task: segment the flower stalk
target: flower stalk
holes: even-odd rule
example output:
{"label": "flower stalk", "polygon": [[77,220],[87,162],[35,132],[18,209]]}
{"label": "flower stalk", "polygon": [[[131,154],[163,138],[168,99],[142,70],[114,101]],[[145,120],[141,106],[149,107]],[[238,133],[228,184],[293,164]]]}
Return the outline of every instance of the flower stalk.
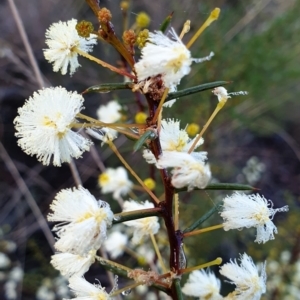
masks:
{"label": "flower stalk", "polygon": [[208,26],[213,22],[218,19],[220,13],[220,9],[219,8],[215,8],[210,14],[210,15],[206,21],[204,23],[198,30],[190,40],[187,44],[186,47],[189,49],[194,43],[197,39]]}
{"label": "flower stalk", "polygon": [[222,258],[219,257],[214,260],[207,263],[192,267],[180,270],[179,273],[181,275],[187,273],[189,273],[193,271],[202,269],[210,267],[216,265],[220,265],[222,262]]}
{"label": "flower stalk", "polygon": [[218,224],[220,225],[217,225],[201,229],[189,232],[183,234],[183,237],[188,237],[196,235],[207,232],[223,228],[225,226],[222,224]]}
{"label": "flower stalk", "polygon": [[132,175],[137,180],[147,193],[148,193],[155,204],[158,205],[160,201],[159,200],[149,188],[145,185],[143,181],[136,173],[126,161],[120,153],[115,145],[110,141],[108,141],[108,144],[112,150],[120,160],[126,168]]}
{"label": "flower stalk", "polygon": [[155,238],[153,234],[150,235],[151,239],[154,249],[159,261],[163,271],[165,274],[167,271],[167,269],[165,265],[160,251]]}
{"label": "flower stalk", "polygon": [[[162,107],[165,101],[168,94],[169,90],[170,89],[166,88],[160,101],[159,105],[156,110],[155,113],[155,114],[152,120],[152,124],[154,124],[158,121],[159,117],[160,116],[161,116],[162,111]],[[159,129],[159,124],[158,127]]]}
{"label": "flower stalk", "polygon": [[197,137],[191,147],[188,152],[189,153],[193,152],[198,142],[202,137],[205,132],[215,117],[221,109],[222,109],[226,102],[225,100],[218,102],[217,106],[207,122],[206,123]]}
{"label": "flower stalk", "polygon": [[112,71],[119,74],[119,75],[128,77],[129,78],[133,80],[137,79],[135,78],[137,77],[123,70],[121,70],[99,59],[85,52],[78,49],[75,51],[82,56],[90,60],[95,62],[103,67],[107,68]]}

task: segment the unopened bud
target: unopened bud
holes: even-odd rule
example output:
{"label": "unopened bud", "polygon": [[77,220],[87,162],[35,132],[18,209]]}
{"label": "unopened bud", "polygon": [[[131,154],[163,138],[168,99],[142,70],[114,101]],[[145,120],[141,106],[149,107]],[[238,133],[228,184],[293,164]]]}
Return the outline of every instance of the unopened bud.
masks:
{"label": "unopened bud", "polygon": [[98,177],[98,184],[101,186],[107,184],[109,181],[109,176],[108,174],[104,172],[105,173],[100,174]]}
{"label": "unopened bud", "polygon": [[127,1],[121,1],[120,6],[121,10],[126,11],[128,10],[129,6],[129,2]]}
{"label": "unopened bud", "polygon": [[144,12],[139,12],[141,13],[137,14],[136,21],[137,26],[140,28],[144,28],[149,26],[150,22],[150,18],[148,14]]}
{"label": "unopened bud", "polygon": [[200,128],[199,125],[195,123],[192,123],[188,125],[186,129],[186,131],[189,135],[194,136],[198,133]]}
{"label": "unopened bud", "polygon": [[146,124],[147,114],[143,112],[138,112],[135,116],[135,122],[138,124]]}
{"label": "unopened bud", "polygon": [[212,93],[218,97],[218,101],[220,102],[223,101],[227,101],[228,98],[231,98],[228,94],[227,90],[224,87],[220,86],[221,87],[217,87],[212,90]]}
{"label": "unopened bud", "polygon": [[151,178],[147,178],[144,180],[144,184],[149,188],[147,189],[154,190],[156,186],[156,185],[155,181]]}
{"label": "unopened bud", "polygon": [[136,42],[137,45],[140,49],[144,47],[149,36],[149,30],[147,29],[145,29],[139,33],[137,37]]}
{"label": "unopened bud", "polygon": [[215,8],[211,13],[210,17],[214,20],[217,20],[219,16],[220,12],[220,9],[219,8]]}
{"label": "unopened bud", "polygon": [[94,28],[91,22],[89,22],[84,20],[79,22],[78,22],[76,26],[76,30],[77,30],[79,36],[86,38],[88,38],[90,35],[94,30]]}
{"label": "unopened bud", "polygon": [[135,45],[136,39],[136,35],[134,31],[132,30],[126,30],[128,31],[124,31],[123,35],[122,39],[123,38],[124,43],[132,47],[133,47],[134,43]]}
{"label": "unopened bud", "polygon": [[100,22],[101,23],[105,23],[109,22],[112,18],[112,14],[111,14],[110,10],[109,10],[106,8],[102,8],[98,13],[98,19]]}
{"label": "unopened bud", "polygon": [[190,26],[191,22],[192,21],[188,20],[184,23],[183,30],[185,34],[189,32],[190,30]]}

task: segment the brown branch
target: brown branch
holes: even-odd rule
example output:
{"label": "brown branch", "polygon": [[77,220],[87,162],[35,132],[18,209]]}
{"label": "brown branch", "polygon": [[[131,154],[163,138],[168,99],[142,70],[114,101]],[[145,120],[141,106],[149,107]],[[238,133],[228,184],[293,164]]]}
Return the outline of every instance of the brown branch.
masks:
{"label": "brown branch", "polygon": [[[170,255],[169,262],[171,271],[175,272],[179,271],[180,267],[179,263],[180,251],[180,247],[182,240],[182,235],[180,231],[175,231],[173,216],[173,206],[174,188],[171,184],[171,180],[168,173],[166,169],[160,169],[160,174],[163,182],[165,195],[165,200],[159,203],[159,205],[162,209],[161,214],[164,220],[166,227],[169,240],[170,251]],[[146,95],[149,108],[149,115],[148,124],[152,124],[153,119],[158,108],[158,102],[152,99],[150,93]],[[150,148],[154,155],[157,160],[162,153],[162,150],[160,142],[159,137],[150,142]]]}

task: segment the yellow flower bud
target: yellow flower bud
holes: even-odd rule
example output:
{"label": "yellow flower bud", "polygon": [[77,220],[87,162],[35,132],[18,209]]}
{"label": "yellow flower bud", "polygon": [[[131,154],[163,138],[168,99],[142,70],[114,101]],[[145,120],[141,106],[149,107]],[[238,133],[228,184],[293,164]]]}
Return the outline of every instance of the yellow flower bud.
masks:
{"label": "yellow flower bud", "polygon": [[144,12],[140,12],[137,16],[136,19],[136,23],[139,28],[143,28],[148,27],[150,23],[150,19],[149,15]]}
{"label": "yellow flower bud", "polygon": [[195,123],[192,123],[188,125],[186,129],[186,131],[189,135],[194,136],[198,133],[200,128],[199,125]]}
{"label": "yellow flower bud", "polygon": [[94,30],[94,28],[91,22],[89,22],[84,20],[79,22],[76,25],[76,29],[78,33],[79,36],[86,38],[88,38],[90,35]]}
{"label": "yellow flower bud", "polygon": [[144,183],[150,190],[154,190],[156,186],[156,185],[155,181],[151,178],[147,178],[143,181]]}
{"label": "yellow flower bud", "polygon": [[129,2],[127,1],[121,1],[120,5],[121,9],[122,10],[127,11],[129,7]]}
{"label": "yellow flower bud", "polygon": [[99,175],[98,178],[98,182],[100,186],[105,185],[109,180],[109,175],[108,177],[107,173],[103,173]]}
{"label": "yellow flower bud", "polygon": [[138,124],[144,124],[146,123],[147,115],[146,113],[142,112],[138,112],[135,116],[135,122]]}
{"label": "yellow flower bud", "polygon": [[136,43],[138,47],[139,49],[140,47],[140,49],[144,47],[149,36],[149,30],[147,29],[145,29],[140,32],[139,33],[137,37]]}
{"label": "yellow flower bud", "polygon": [[146,265],[147,264],[147,260],[144,258],[146,257],[140,256],[139,255],[137,260],[140,265]]}

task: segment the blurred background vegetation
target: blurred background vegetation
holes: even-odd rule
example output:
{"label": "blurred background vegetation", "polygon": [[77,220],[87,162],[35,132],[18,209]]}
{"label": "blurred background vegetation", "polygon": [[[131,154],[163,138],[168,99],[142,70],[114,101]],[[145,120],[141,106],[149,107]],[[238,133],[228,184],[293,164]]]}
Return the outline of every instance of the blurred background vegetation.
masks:
{"label": "blurred background vegetation", "polygon": [[[143,10],[151,16],[150,30],[158,29],[163,19],[174,11],[172,25],[178,33],[187,19],[191,20],[191,31],[183,40],[188,40],[214,7],[221,7],[220,19],[208,28],[191,49],[193,57],[204,57],[212,50],[216,55],[211,61],[193,66],[192,72],[183,79],[179,89],[217,80],[233,81],[225,87],[230,91],[246,90],[250,95],[233,97],[211,125],[205,136],[204,148],[208,153],[214,181],[248,183],[258,188],[267,199],[272,199],[276,208],[288,204],[291,212],[274,218],[279,231],[274,241],[270,241],[265,245],[254,244],[254,231],[248,230],[229,232],[219,231],[185,239],[189,267],[221,256],[226,261],[245,251],[257,261],[267,260],[273,268],[269,270],[268,292],[263,299],[296,299],[300,292],[300,269],[299,265],[300,237],[299,213],[300,179],[300,121],[299,117],[300,77],[300,21],[299,17],[300,0],[265,0],[259,1],[231,0],[194,1],[184,0],[154,1],[132,0],[129,11],[130,24],[134,23],[137,14]],[[74,183],[68,165],[59,168],[42,166],[37,160],[24,154],[17,145],[13,125],[17,110],[38,86],[9,5],[9,1],[0,1],[0,8],[0,168],[0,252],[10,259],[0,267],[0,295],[9,299],[35,299],[41,286],[57,292],[51,299],[60,299],[58,291],[64,286],[56,271],[49,264],[52,249],[41,227],[44,217],[48,212],[49,204],[60,189],[72,187]],[[124,79],[81,58],[82,67],[71,77],[52,72],[52,66],[45,61],[42,51],[45,46],[45,31],[51,23],[61,20],[66,21],[72,18],[89,20],[96,24],[96,19],[84,0],[15,1],[16,5],[45,82],[49,86],[61,85],[70,90],[82,91],[89,86],[106,82],[120,82]],[[170,109],[164,109],[164,117],[180,118],[182,126],[194,122],[203,126],[216,105],[216,98],[207,91],[188,97],[182,98]],[[198,191],[181,195],[181,224],[183,229],[221,200],[226,194],[222,192]],[[109,200],[115,211],[119,209],[116,203],[106,195],[102,196],[96,182],[102,166],[87,152],[76,164],[85,187],[98,198]],[[130,92],[113,92],[115,93],[87,95],[85,104],[87,113],[95,117],[95,111],[99,105],[117,98],[124,106],[128,121],[132,119],[136,110],[136,105]],[[99,43],[92,54],[117,66],[119,58],[110,46]],[[104,1],[100,3],[112,11],[116,31],[121,37],[122,31],[120,0]],[[132,144],[121,137],[117,143],[134,167],[141,165],[141,154],[132,155]],[[96,143],[95,149],[105,166],[116,167],[120,164],[107,148]],[[99,274],[99,269],[93,267],[87,278],[102,278],[106,273]],[[204,225],[215,225],[222,221],[217,214]],[[145,164],[144,170],[138,169],[140,175],[146,178],[148,172]],[[32,200],[36,202],[41,212],[33,212]],[[280,264],[275,268],[276,261]]]}

